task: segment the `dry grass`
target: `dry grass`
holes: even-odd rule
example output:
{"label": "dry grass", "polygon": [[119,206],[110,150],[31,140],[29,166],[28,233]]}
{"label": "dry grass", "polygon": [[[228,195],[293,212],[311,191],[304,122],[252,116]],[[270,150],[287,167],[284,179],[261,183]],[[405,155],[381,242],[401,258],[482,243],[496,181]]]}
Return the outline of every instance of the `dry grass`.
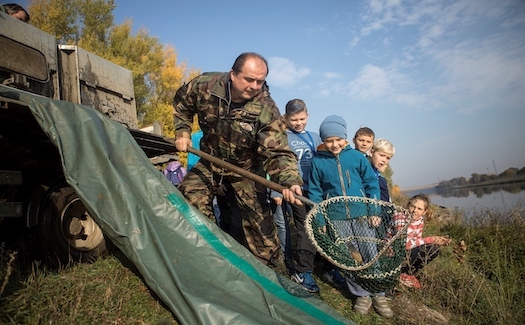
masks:
{"label": "dry grass", "polygon": [[[395,313],[394,319],[383,319],[373,311],[367,316],[356,315],[352,310],[352,299],[347,291],[337,290],[316,276],[321,289],[320,298],[344,316],[360,324],[525,324],[525,222],[523,209],[517,208],[510,211],[500,212],[492,210],[476,211],[476,218],[463,223],[459,211],[449,211],[428,225],[428,231],[434,234],[449,234],[456,243],[465,242],[466,252],[452,245],[443,249],[442,254],[422,271],[420,277],[423,288],[419,290],[403,288],[390,303]],[[0,280],[2,284],[0,294],[0,324],[9,324],[177,324],[171,312],[156,298],[130,266],[114,256],[108,256],[91,264],[77,265],[66,270],[52,271],[37,263],[33,263],[30,267],[17,263],[15,254],[0,246]]]}

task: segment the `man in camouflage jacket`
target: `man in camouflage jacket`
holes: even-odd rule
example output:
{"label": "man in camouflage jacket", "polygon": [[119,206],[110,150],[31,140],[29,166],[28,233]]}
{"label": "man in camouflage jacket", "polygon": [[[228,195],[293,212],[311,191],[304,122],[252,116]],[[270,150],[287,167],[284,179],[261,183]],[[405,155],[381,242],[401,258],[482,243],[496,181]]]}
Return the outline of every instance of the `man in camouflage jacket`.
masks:
{"label": "man in camouflage jacket", "polygon": [[[297,167],[297,158],[288,146],[286,128],[280,117],[279,110],[270,95],[265,80],[268,73],[268,65],[263,57],[255,53],[243,53],[238,57],[229,73],[204,73],[179,88],[174,98],[176,139],[175,143],[179,151],[187,151],[187,146],[191,146],[190,134],[193,118],[196,114],[203,134],[200,144],[200,150],[247,170],[262,177],[269,175],[271,179],[287,188],[283,192],[283,198],[291,203],[302,204],[294,198],[294,193],[301,195],[302,180]],[[200,160],[188,173],[178,188],[188,200],[210,219],[215,220],[212,210],[212,200],[225,182],[231,183],[242,214],[242,225],[248,248],[265,264],[283,271],[282,255],[265,187],[204,160]]]}

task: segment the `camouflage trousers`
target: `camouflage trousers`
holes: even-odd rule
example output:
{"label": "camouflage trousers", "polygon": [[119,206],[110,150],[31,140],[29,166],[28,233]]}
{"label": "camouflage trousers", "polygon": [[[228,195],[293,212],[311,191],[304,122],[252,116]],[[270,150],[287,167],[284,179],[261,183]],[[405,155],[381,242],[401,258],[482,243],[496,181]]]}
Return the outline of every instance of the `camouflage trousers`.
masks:
{"label": "camouflage trousers", "polygon": [[[240,209],[242,217],[242,226],[248,248],[261,262],[270,267],[283,274],[287,273],[281,248],[268,199],[267,190],[264,186],[245,178],[241,178],[230,181],[234,191],[235,198]],[[188,173],[178,188],[188,201],[207,217],[215,222],[212,203],[214,196],[217,195],[217,190],[220,180],[220,176],[212,174],[208,166],[200,160]]]}

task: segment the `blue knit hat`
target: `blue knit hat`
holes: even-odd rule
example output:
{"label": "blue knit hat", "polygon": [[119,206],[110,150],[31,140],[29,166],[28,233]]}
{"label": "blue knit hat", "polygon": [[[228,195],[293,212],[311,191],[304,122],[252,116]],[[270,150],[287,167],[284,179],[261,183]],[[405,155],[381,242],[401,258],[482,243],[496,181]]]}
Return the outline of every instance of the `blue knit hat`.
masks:
{"label": "blue knit hat", "polygon": [[345,120],[341,117],[336,115],[330,115],[324,119],[320,126],[319,131],[320,136],[323,141],[327,138],[336,136],[345,139],[347,138],[347,128]]}

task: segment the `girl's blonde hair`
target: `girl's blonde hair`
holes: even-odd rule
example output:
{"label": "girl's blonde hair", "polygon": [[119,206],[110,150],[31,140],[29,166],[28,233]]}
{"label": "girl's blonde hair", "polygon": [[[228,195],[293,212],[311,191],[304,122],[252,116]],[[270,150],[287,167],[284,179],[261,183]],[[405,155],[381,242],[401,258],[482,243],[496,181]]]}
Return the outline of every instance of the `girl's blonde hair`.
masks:
{"label": "girl's blonde hair", "polygon": [[392,143],[385,139],[381,138],[376,141],[375,141],[373,146],[372,146],[371,150],[375,152],[379,151],[380,152],[384,152],[391,156],[394,156],[395,152],[395,148]]}

